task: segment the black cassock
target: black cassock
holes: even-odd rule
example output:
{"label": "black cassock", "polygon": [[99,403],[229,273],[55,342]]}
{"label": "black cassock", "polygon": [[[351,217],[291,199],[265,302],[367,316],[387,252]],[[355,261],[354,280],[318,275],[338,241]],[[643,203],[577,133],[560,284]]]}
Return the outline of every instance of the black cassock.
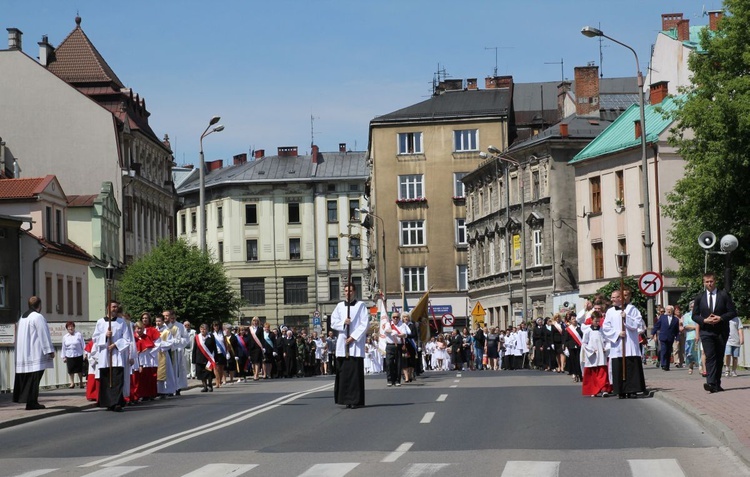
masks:
{"label": "black cassock", "polygon": [[361,406],[365,406],[365,383],[364,358],[358,357],[337,357],[337,370],[334,387],[334,398],[336,404]]}

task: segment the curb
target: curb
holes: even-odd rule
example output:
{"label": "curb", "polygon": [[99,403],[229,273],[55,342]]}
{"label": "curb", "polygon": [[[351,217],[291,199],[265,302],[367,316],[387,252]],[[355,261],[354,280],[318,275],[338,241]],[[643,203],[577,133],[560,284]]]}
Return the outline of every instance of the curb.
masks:
{"label": "curb", "polygon": [[0,422],[0,429],[3,429],[15,426],[21,424],[27,423],[55,416],[76,412],[95,407],[96,403],[88,403],[83,406],[68,406],[61,408],[50,408],[50,410],[41,413],[37,412],[38,413],[29,412],[29,414],[21,417],[13,418]]}

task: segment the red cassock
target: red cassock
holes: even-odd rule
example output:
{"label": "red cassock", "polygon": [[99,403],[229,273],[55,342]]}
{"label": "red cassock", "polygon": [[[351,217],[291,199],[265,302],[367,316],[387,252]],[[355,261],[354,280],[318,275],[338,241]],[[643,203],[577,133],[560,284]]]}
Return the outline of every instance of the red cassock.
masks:
{"label": "red cassock", "polygon": [[[99,388],[98,390],[99,381],[96,377],[95,373],[87,373],[86,394],[86,399],[89,401],[98,401]],[[86,345],[84,349],[89,355],[93,347],[93,340],[90,340]],[[91,369],[89,366],[89,372]]]}
{"label": "red cassock", "polygon": [[[154,399],[157,395],[157,366],[152,367],[143,367],[141,371],[137,373],[138,381],[136,386],[139,399]],[[155,347],[155,342],[160,339],[160,335],[158,331],[155,327],[149,326],[144,329],[144,333],[136,340],[136,348],[139,356],[141,352],[146,351]]]}

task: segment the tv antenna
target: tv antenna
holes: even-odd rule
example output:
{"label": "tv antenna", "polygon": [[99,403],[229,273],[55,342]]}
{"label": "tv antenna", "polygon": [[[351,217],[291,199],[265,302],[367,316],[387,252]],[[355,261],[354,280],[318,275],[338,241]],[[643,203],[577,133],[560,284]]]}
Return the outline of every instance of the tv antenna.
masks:
{"label": "tv antenna", "polygon": [[561,60],[558,62],[545,62],[544,64],[552,65],[556,65],[559,64],[561,68],[561,82],[563,82],[565,80],[564,75],[564,61],[562,57]]}
{"label": "tv antenna", "polygon": [[494,78],[498,75],[498,49],[511,49],[514,47],[501,47],[495,46],[493,47],[486,47],[483,49],[488,50],[494,50],[495,52],[495,65],[493,73]]}
{"label": "tv antenna", "polygon": [[314,128],[314,123],[315,119],[319,119],[319,117],[317,118],[311,113],[310,117],[311,127],[311,148],[314,144],[315,145],[314,137],[315,133]]}

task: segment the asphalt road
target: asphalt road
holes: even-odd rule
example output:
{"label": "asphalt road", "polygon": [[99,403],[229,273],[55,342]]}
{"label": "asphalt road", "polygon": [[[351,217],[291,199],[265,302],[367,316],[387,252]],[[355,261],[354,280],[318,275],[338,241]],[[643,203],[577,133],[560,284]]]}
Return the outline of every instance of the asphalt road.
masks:
{"label": "asphalt road", "polygon": [[0,431],[0,475],[51,476],[185,475],[310,476],[432,475],[443,476],[667,476],[750,476],[750,472],[732,453],[704,431],[695,421],[657,399],[622,400],[584,397],[567,376],[533,371],[477,372],[430,372],[415,383],[387,388],[384,375],[367,377],[367,407],[351,410],[333,404],[331,377],[239,383],[209,393],[185,392],[180,397],[128,408],[124,414],[93,410],[53,417]]}

